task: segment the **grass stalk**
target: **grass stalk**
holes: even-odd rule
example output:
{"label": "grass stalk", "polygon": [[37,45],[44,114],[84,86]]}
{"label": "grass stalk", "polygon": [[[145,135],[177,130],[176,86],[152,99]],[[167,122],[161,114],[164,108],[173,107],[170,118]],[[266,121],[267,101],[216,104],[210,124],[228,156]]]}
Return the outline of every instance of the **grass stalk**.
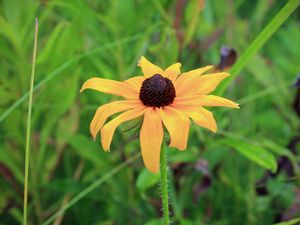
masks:
{"label": "grass stalk", "polygon": [[26,137],[25,158],[25,164],[24,185],[24,190],[23,211],[23,225],[27,225],[28,215],[28,187],[29,169],[30,149],[30,139],[31,121],[32,107],[33,91],[35,72],[36,53],[37,49],[38,31],[38,21],[36,17],[35,31],[34,40],[33,56],[32,61],[32,67],[30,83],[29,99],[28,106],[27,122]]}
{"label": "grass stalk", "polygon": [[236,77],[239,73],[247,64],[250,60],[262,47],[272,36],[278,29],[289,17],[298,7],[300,4],[300,0],[289,0],[281,9],[254,40],[241,56],[231,69],[230,72],[231,76],[222,82],[217,91],[217,93],[221,96],[230,84]]}
{"label": "grass stalk", "polygon": [[[37,83],[33,88],[33,92],[34,92],[40,89],[55,77],[78,61],[98,53],[115,47],[119,45],[122,45],[133,42],[137,40],[142,36],[140,35],[133,35],[135,36],[127,37],[125,38],[115,42],[96,48],[84,53],[77,55],[65,62],[63,64],[47,75],[46,75],[44,79]],[[28,92],[27,92],[15,102],[7,109],[0,116],[0,123],[12,112],[18,107],[28,98],[30,93]]]}
{"label": "grass stalk", "polygon": [[60,216],[79,201],[102,184],[108,180],[128,165],[134,161],[139,157],[140,157],[140,153],[137,154],[129,158],[124,162],[115,167],[103,176],[98,179],[79,193],[75,196],[55,213],[45,221],[42,225],[48,225],[52,223],[57,218]]}

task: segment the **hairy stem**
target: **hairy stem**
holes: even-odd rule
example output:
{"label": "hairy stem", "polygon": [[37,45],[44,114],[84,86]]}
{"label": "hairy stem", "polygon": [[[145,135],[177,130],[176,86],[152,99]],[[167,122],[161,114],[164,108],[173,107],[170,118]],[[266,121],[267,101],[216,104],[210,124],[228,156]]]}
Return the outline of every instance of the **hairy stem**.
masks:
{"label": "hairy stem", "polygon": [[168,191],[168,175],[167,156],[167,148],[165,144],[166,143],[163,143],[161,153],[161,162],[160,166],[161,174],[161,181],[162,197],[163,215],[163,219],[164,225],[169,225],[170,223],[169,214],[169,210]]}

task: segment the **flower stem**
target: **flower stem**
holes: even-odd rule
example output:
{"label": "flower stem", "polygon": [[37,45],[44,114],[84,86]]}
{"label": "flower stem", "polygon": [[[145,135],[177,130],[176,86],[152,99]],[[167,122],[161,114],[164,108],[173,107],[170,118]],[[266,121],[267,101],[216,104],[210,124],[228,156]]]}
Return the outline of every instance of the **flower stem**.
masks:
{"label": "flower stem", "polygon": [[164,225],[168,225],[170,224],[169,220],[169,210],[168,191],[168,175],[167,156],[167,148],[165,143],[163,143],[161,153],[161,162],[160,166],[161,174],[161,182],[162,196],[163,214],[163,219]]}
{"label": "flower stem", "polygon": [[29,100],[28,109],[27,120],[26,139],[25,160],[25,164],[24,185],[24,190],[23,211],[23,225],[27,225],[28,209],[28,185],[29,169],[30,149],[30,137],[31,119],[32,109],[33,89],[34,84],[35,68],[36,54],[37,46],[38,26],[38,22],[36,18],[35,34],[34,37],[34,46],[32,64],[32,69],[30,83]]}

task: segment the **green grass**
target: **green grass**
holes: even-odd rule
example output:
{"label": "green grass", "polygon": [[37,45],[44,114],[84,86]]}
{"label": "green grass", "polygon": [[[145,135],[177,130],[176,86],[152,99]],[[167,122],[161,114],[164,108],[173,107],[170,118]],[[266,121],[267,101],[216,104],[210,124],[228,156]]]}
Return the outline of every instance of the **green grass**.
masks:
{"label": "green grass", "polygon": [[[99,138],[94,142],[89,133],[89,124],[97,107],[117,98],[91,91],[79,95],[79,89],[84,81],[94,76],[117,80],[123,80],[142,73],[136,66],[139,56],[144,55],[163,68],[177,61],[182,62],[184,71],[210,64],[218,65],[220,58],[220,47],[224,45],[234,48],[238,53],[238,61],[231,69],[232,76],[217,91],[241,104],[241,110],[211,108],[218,123],[218,134],[213,134],[203,128],[192,126],[187,151],[181,152],[171,149],[169,153],[171,218],[174,224],[241,225],[269,225],[291,220],[290,224],[297,223],[300,210],[292,211],[291,207],[299,207],[296,196],[299,191],[299,143],[293,144],[299,135],[299,118],[293,107],[297,90],[293,85],[300,70],[300,59],[299,1],[249,1],[245,0],[227,1],[206,1],[203,11],[198,0],[188,1],[182,8],[182,18],[176,12],[176,8],[181,1],[171,0],[154,1],[136,0],[93,1],[71,0],[39,1],[3,0],[0,4],[0,188],[0,225],[22,224],[25,155],[26,129],[31,130],[30,154],[30,168],[28,188],[28,224],[79,224],[108,225],[113,224],[152,225],[161,224],[161,195],[157,176],[146,171],[139,156],[139,141],[118,130],[113,140],[110,153],[103,153]],[[30,92],[28,87],[32,65],[32,44],[34,40],[33,26],[35,17],[39,17],[39,38],[36,63],[35,84]],[[282,170],[263,180],[275,168],[283,155],[296,172],[291,175]],[[31,128],[26,124],[29,94],[33,94],[33,105]]]}
{"label": "green grass", "polygon": [[24,190],[23,211],[23,224],[26,225],[28,220],[28,188],[29,172],[30,160],[29,162],[30,156],[30,147],[31,127],[31,119],[33,103],[33,91],[35,72],[36,54],[37,50],[38,32],[38,20],[36,19],[35,29],[34,44],[32,62],[32,69],[30,83],[29,98],[28,105],[28,109],[26,131],[26,138],[25,159],[25,167],[24,172],[25,170],[24,177]]}
{"label": "green grass", "polygon": [[224,92],[229,85],[231,81],[235,79],[236,76],[240,73],[243,68],[249,61],[262,47],[272,36],[277,30],[289,17],[298,7],[300,3],[300,1],[298,0],[291,0],[286,3],[286,4],[276,15],[274,18],[264,29],[255,39],[251,44],[245,51],[241,56],[240,58],[235,64],[230,71],[231,77],[224,82],[222,87],[220,89],[219,87],[220,93],[224,93]]}

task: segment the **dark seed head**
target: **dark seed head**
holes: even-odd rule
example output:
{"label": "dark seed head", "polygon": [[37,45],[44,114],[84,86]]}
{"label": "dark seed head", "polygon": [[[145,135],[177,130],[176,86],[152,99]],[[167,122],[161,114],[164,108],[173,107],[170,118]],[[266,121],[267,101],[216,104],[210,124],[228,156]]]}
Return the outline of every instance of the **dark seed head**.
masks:
{"label": "dark seed head", "polygon": [[145,79],[141,87],[139,95],[140,100],[142,101],[145,106],[154,107],[161,107],[169,105],[173,102],[176,95],[174,85],[173,87],[172,81],[167,78],[165,78],[159,74],[156,74],[151,77],[146,79]]}

